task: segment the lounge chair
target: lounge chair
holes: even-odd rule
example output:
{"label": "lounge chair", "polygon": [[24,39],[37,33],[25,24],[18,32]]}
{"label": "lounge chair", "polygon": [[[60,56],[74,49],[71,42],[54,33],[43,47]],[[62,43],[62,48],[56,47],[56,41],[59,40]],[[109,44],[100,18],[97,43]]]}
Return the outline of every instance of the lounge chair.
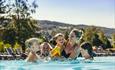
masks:
{"label": "lounge chair", "polygon": [[21,55],[23,52],[18,48],[16,49],[15,50],[17,55]]}
{"label": "lounge chair", "polygon": [[12,59],[13,56],[11,55],[9,55],[5,53],[0,53],[0,60],[7,60]]}
{"label": "lounge chair", "polygon": [[15,59],[20,58],[20,55],[15,54],[12,48],[11,47],[9,48],[5,48],[8,55],[6,56],[12,56],[9,58]]}

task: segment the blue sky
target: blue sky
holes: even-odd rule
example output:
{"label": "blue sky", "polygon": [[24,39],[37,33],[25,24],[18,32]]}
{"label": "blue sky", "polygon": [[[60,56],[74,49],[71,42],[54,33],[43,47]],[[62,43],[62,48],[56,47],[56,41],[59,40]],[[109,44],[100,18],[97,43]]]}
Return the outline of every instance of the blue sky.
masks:
{"label": "blue sky", "polygon": [[115,28],[115,0],[38,0],[38,4],[39,6],[37,12],[34,16],[34,18],[41,20],[47,20],[56,21],[63,22],[71,24],[80,24],[93,25],[106,27],[111,28]]}

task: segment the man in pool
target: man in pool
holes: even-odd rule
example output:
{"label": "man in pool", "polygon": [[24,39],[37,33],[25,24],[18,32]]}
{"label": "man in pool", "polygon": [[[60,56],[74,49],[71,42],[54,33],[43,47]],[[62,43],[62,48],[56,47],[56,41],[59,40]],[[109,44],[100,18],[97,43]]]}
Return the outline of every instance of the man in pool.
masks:
{"label": "man in pool", "polygon": [[49,61],[50,59],[50,52],[52,49],[51,45],[47,42],[43,42],[40,46],[39,40],[36,38],[32,38],[28,39],[25,43],[27,47],[28,47],[30,52],[28,54],[28,58],[27,56],[26,61],[32,62],[36,62],[37,60],[44,61]]}
{"label": "man in pool", "polygon": [[39,60],[39,57],[41,50],[39,42],[40,41],[36,38],[31,38],[27,40],[26,40],[25,44],[27,48],[29,48],[30,51],[28,55],[27,56],[26,61],[32,62],[36,62],[37,60],[38,58]]}
{"label": "man in pool", "polygon": [[81,55],[86,59],[93,59],[94,53],[93,52],[92,45],[88,42],[84,42],[80,45],[81,49],[80,47]]}

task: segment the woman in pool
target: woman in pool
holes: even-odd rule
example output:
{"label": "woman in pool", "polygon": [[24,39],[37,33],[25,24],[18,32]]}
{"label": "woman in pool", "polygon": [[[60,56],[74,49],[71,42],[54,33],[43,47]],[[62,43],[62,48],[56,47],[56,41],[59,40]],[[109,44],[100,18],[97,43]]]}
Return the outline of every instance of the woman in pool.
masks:
{"label": "woman in pool", "polygon": [[80,47],[79,42],[82,37],[83,32],[82,31],[77,29],[73,29],[70,33],[69,36],[66,46],[62,52],[62,54],[61,52],[62,56],[64,56],[66,58],[75,59],[77,56],[78,58],[78,56],[80,52]]}
{"label": "woman in pool", "polygon": [[89,42],[85,42],[80,45],[81,49],[80,47],[81,55],[86,59],[93,59],[94,54],[93,51],[92,46]]}
{"label": "woman in pool", "polygon": [[[27,40],[26,40],[25,44],[27,48],[29,48],[30,51],[27,56],[26,61],[32,62],[36,62],[39,57],[37,56],[40,55],[41,50],[39,42],[40,41],[36,38],[31,38]],[[37,55],[37,53],[38,53],[38,54]]]}
{"label": "woman in pool", "polygon": [[59,33],[55,35],[54,38],[56,42],[56,46],[52,49],[51,53],[51,57],[55,59],[56,58],[61,58],[61,53],[64,47],[64,41],[65,43],[64,35],[61,33]]}

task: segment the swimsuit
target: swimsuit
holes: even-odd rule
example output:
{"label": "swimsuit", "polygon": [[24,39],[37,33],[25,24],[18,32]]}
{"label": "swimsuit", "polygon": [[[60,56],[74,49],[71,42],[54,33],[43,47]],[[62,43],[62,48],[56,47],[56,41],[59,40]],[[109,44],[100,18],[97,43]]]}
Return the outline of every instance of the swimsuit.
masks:
{"label": "swimsuit", "polygon": [[[72,54],[70,53],[67,54],[64,49],[61,54],[63,56],[66,58],[70,58],[68,57]],[[68,43],[65,48],[68,48],[68,45],[70,47],[71,46],[70,43]],[[69,51],[73,48],[69,48],[69,50],[67,51]]]}
{"label": "swimsuit", "polygon": [[[69,43],[68,42],[65,48],[68,48],[68,51],[70,51],[74,49],[75,49],[76,44],[73,46],[69,45],[71,44]],[[72,53],[66,53],[64,49],[61,54],[63,56],[66,58],[69,58],[71,54]]]}
{"label": "swimsuit", "polygon": [[58,46],[56,46],[51,52],[51,57],[57,56],[61,56],[61,48]]}
{"label": "swimsuit", "polygon": [[70,55],[70,53],[68,54],[67,55],[64,49],[61,54],[63,56],[66,58],[68,58]]}

